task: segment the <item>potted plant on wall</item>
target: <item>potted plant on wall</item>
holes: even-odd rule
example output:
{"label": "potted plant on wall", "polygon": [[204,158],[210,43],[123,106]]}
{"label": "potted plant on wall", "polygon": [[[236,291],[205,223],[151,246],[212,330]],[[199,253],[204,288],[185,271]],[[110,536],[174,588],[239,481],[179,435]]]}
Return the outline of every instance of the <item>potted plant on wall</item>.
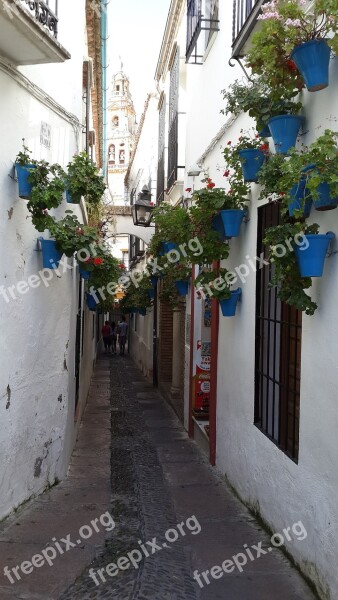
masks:
{"label": "potted plant on wall", "polygon": [[32,185],[32,189],[31,196],[28,202],[27,207],[32,216],[32,221],[37,230],[42,232],[46,227],[46,221],[45,217],[50,209],[55,209],[62,203],[62,199],[65,188],[64,179],[65,173],[61,166],[57,164],[50,164],[43,160],[36,162],[34,170],[29,173],[29,181]]}
{"label": "potted plant on wall", "polygon": [[319,234],[319,228],[318,224],[308,225],[297,221],[293,223],[284,223],[270,228],[265,231],[264,243],[269,247],[269,259],[273,266],[273,276],[269,287],[277,287],[277,296],[284,302],[304,312],[308,315],[313,315],[318,306],[305,291],[312,286],[311,277],[318,277],[322,275],[324,266],[325,257],[334,234]]}
{"label": "potted plant on wall", "polygon": [[32,184],[29,178],[29,176],[32,171],[36,166],[36,161],[31,158],[31,152],[25,144],[25,140],[23,138],[23,150],[19,152],[16,158],[15,162],[15,166],[18,182],[19,193],[19,197],[25,199],[29,199],[31,196],[32,188]]}
{"label": "potted plant on wall", "polygon": [[338,6],[336,0],[314,0],[312,7],[305,11],[302,6],[306,4],[303,0],[275,0],[262,6],[262,14],[258,18],[264,22],[263,27],[256,39],[257,40],[268,36],[275,41],[278,35],[278,43],[282,48],[282,52],[286,59],[295,63],[305,82],[307,89],[312,92],[320,90],[328,86],[329,82],[329,66],[331,47],[337,54],[338,48]]}
{"label": "potted plant on wall", "polygon": [[181,205],[173,206],[167,202],[163,202],[153,210],[153,219],[156,226],[156,230],[149,247],[149,252],[154,256],[162,256],[173,250],[190,238],[190,234],[191,224],[189,214],[185,208]]}
{"label": "potted plant on wall", "polygon": [[221,310],[223,316],[228,317],[235,316],[238,301],[241,299],[242,291],[240,287],[235,290],[231,290],[231,281],[233,278],[233,274],[226,269],[220,268],[218,272],[204,268],[201,271],[193,283],[201,296],[203,294],[218,300]]}
{"label": "potted plant on wall", "polygon": [[106,186],[96,167],[88,155],[84,152],[74,156],[72,161],[68,164],[66,180],[67,194],[67,202],[79,204],[82,196],[85,197],[87,203],[95,205],[99,203],[105,191]]}
{"label": "potted plant on wall", "polygon": [[259,171],[264,163],[269,147],[268,143],[264,143],[259,139],[259,135],[255,131],[251,132],[245,132],[242,130],[237,142],[233,144],[230,140],[222,152],[228,169],[232,169],[237,173],[242,168],[243,177],[245,182],[256,182]]}

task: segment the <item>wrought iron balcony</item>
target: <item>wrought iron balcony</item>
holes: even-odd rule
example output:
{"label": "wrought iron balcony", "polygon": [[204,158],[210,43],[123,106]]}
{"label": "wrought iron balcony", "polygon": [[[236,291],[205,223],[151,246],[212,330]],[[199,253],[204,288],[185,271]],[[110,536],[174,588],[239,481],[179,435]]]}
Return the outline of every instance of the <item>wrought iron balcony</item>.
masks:
{"label": "wrought iron balcony", "polygon": [[58,20],[58,0],[54,0],[54,13],[51,9],[49,5],[49,0],[44,1],[40,0],[36,1],[30,0],[21,0],[34,14],[37,21],[53,34],[55,38],[57,38]]}
{"label": "wrought iron balcony", "polygon": [[[219,30],[219,22],[218,18],[219,10],[219,0],[187,0],[187,33],[186,56],[186,62],[192,61],[195,64],[202,64],[204,53],[210,41],[212,33]],[[201,45],[199,43],[200,35],[202,31],[206,31],[206,38]]]}
{"label": "wrought iron balcony", "polygon": [[232,55],[233,58],[239,58],[245,54],[245,46],[250,36],[257,24],[257,18],[261,11],[261,6],[268,0],[233,0],[233,32]]}
{"label": "wrought iron balcony", "polygon": [[63,62],[71,57],[57,39],[58,31],[58,0],[1,0],[0,5],[0,54],[16,65],[24,65],[50,63]]}

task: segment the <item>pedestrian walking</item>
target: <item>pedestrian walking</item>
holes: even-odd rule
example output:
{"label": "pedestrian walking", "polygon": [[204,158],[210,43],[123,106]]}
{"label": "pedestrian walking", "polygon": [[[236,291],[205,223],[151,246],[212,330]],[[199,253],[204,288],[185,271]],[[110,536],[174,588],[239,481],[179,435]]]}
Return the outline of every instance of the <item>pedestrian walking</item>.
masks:
{"label": "pedestrian walking", "polygon": [[116,354],[117,350],[117,328],[115,322],[112,322],[111,324],[112,334],[111,338],[112,346],[112,350],[113,354]]}
{"label": "pedestrian walking", "polygon": [[102,333],[103,340],[105,351],[105,353],[110,353],[111,349],[112,339],[112,332],[111,327],[109,321],[105,321],[105,325],[103,326],[101,331]]}
{"label": "pedestrian walking", "polygon": [[125,346],[127,337],[128,327],[125,316],[122,316],[121,320],[118,325],[119,342],[120,354],[120,355],[124,355],[125,351]]}

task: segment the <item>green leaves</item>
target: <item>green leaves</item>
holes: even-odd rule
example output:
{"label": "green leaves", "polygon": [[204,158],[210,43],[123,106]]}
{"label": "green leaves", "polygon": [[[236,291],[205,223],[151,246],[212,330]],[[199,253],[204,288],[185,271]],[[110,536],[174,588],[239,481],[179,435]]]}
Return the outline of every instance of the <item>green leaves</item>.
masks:
{"label": "green leaves", "polygon": [[81,196],[84,196],[88,204],[96,205],[100,202],[106,188],[103,178],[99,175],[98,170],[88,155],[84,152],[83,152],[73,157],[73,161],[68,164],[68,171],[66,179],[66,185],[72,199],[76,201],[80,200]]}

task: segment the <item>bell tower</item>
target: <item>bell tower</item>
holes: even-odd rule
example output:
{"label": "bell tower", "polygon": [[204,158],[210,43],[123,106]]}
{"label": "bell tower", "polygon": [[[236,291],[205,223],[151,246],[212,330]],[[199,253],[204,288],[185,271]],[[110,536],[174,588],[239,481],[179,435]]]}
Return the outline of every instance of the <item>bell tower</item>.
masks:
{"label": "bell tower", "polygon": [[125,192],[124,181],[134,147],[136,135],[136,115],[134,106],[130,91],[130,83],[128,78],[123,71],[123,65],[121,62],[121,70],[113,76],[111,96],[108,105],[108,182],[110,190],[114,200],[115,205],[125,205]]}

